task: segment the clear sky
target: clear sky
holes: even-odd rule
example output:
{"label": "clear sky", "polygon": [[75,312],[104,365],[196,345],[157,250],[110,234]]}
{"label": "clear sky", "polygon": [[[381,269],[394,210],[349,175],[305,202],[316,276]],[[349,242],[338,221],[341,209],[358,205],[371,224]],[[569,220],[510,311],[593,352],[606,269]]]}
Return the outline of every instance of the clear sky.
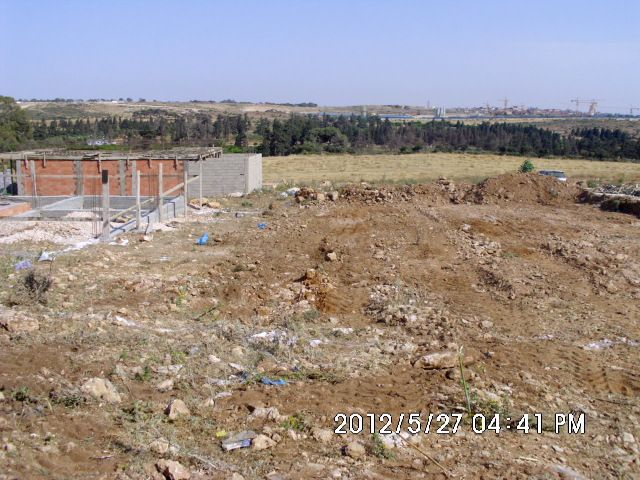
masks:
{"label": "clear sky", "polygon": [[512,104],[568,108],[573,97],[601,99],[600,105],[627,112],[630,105],[640,106],[640,0],[450,0],[209,0],[129,0],[125,1],[59,0],[0,0],[0,94],[29,98],[140,97],[163,100],[200,99],[293,102],[311,101],[326,105],[391,104],[462,106],[499,103],[506,95]]}

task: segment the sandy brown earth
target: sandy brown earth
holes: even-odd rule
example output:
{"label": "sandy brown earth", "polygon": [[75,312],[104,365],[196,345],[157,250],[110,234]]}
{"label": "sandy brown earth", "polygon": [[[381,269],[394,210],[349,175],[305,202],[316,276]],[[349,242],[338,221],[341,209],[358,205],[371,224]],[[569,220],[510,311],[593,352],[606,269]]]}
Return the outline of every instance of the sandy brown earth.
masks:
{"label": "sandy brown earth", "polygon": [[[635,216],[601,211],[597,206],[575,203],[578,188],[535,176],[509,175],[472,187],[444,181],[431,185],[371,189],[361,185],[344,189],[336,202],[267,195],[224,201],[225,213],[201,212],[144,242],[131,233],[128,245],[98,245],[60,256],[51,264],[36,263],[37,271],[55,279],[43,305],[34,304],[20,289],[25,273],[12,271],[17,258],[4,255],[0,346],[1,478],[184,478],[261,479],[620,478],[639,478],[640,397],[640,221]],[[392,413],[395,425],[401,414],[459,413],[464,416],[457,433],[408,435],[334,434],[336,413]],[[555,413],[586,415],[585,434],[554,433]],[[473,433],[470,418],[477,414],[502,415],[502,432]],[[226,436],[247,430],[255,431],[253,446],[226,452],[220,447]],[[542,413],[542,427],[526,433],[505,427],[525,413]],[[194,244],[205,230],[211,237],[206,247]],[[264,385],[264,379],[285,380],[286,385]],[[173,398],[184,401],[174,403],[169,416],[164,410]],[[443,353],[435,365],[432,353]]]}

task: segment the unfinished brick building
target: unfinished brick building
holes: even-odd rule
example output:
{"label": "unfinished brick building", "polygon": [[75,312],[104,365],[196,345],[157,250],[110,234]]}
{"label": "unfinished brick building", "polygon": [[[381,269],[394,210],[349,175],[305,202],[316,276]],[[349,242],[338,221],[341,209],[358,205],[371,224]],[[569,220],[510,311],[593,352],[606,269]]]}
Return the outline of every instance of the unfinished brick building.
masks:
{"label": "unfinished brick building", "polygon": [[17,195],[46,196],[71,196],[94,195],[99,193],[101,177],[104,169],[110,173],[110,195],[134,195],[133,184],[133,172],[140,171],[143,180],[140,186],[140,195],[151,196],[157,193],[157,179],[162,165],[164,190],[169,189],[182,182],[184,167],[191,162],[197,163],[201,161],[205,164],[209,159],[222,157],[222,149],[218,148],[209,149],[185,150],[173,153],[164,152],[156,153],[116,153],[60,151],[39,152],[2,155],[15,161]]}

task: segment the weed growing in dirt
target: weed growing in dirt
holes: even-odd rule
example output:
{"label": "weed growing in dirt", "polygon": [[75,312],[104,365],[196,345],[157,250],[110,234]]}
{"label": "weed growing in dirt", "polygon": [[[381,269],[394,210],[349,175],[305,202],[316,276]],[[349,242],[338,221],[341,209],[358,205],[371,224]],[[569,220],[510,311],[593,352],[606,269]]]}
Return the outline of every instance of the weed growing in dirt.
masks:
{"label": "weed growing in dirt", "polygon": [[33,269],[29,269],[24,275],[21,282],[16,287],[13,291],[8,303],[12,305],[47,304],[47,293],[53,284],[52,277],[48,274],[43,274]]}
{"label": "weed growing in dirt", "polygon": [[26,386],[22,386],[12,391],[11,396],[11,397],[14,401],[23,402],[28,402],[32,399],[31,398],[29,394],[29,388]]}
{"label": "weed growing in dirt", "polygon": [[148,420],[153,414],[153,408],[148,402],[144,402],[140,400],[136,400],[130,407],[124,408],[122,410],[122,414],[121,419],[130,422],[134,423]]}
{"label": "weed growing in dirt", "polygon": [[80,406],[85,403],[85,399],[83,396],[76,393],[60,394],[52,390],[49,394],[49,397],[52,402],[59,405],[62,405],[68,408],[76,408]]}
{"label": "weed growing in dirt", "polygon": [[173,363],[176,364],[182,364],[186,362],[186,360],[187,356],[185,352],[180,350],[172,350],[170,353],[171,358]]}
{"label": "weed growing in dirt", "polygon": [[369,447],[370,454],[378,458],[387,459],[395,459],[395,453],[388,448],[384,443],[383,439],[378,433],[374,433],[372,437],[371,443]]}
{"label": "weed growing in dirt", "polygon": [[151,380],[152,376],[152,372],[149,366],[145,365],[142,372],[138,372],[135,376],[136,380],[143,382],[147,382]]}
{"label": "weed growing in dirt", "polygon": [[316,319],[320,316],[320,312],[318,310],[311,308],[313,309],[306,310],[303,314],[303,319],[307,321],[311,321]]}
{"label": "weed growing in dirt", "polygon": [[461,382],[464,392],[466,402],[467,406],[467,411],[469,415],[472,415],[472,408],[470,394],[470,389],[468,383],[466,382],[464,374],[463,347],[461,347],[458,356],[459,366],[461,377]]}
{"label": "weed growing in dirt", "polygon": [[310,424],[308,420],[302,411],[291,416],[281,424],[281,427],[288,430],[303,431],[310,429]]}

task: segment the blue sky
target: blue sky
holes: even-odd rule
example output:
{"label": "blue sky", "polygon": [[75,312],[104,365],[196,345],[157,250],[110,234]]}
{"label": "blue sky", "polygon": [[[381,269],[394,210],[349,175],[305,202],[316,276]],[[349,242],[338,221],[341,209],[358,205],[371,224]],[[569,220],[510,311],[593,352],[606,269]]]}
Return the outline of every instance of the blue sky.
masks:
{"label": "blue sky", "polygon": [[601,105],[627,112],[630,105],[640,106],[640,1],[496,0],[421,1],[403,0],[324,0],[146,1],[0,0],[0,94],[31,98],[144,97],[148,99],[179,100],[198,99],[294,102],[311,101],[326,105],[396,104],[460,106],[490,103],[497,106],[505,95],[515,104],[567,107],[573,97],[601,99]]}

